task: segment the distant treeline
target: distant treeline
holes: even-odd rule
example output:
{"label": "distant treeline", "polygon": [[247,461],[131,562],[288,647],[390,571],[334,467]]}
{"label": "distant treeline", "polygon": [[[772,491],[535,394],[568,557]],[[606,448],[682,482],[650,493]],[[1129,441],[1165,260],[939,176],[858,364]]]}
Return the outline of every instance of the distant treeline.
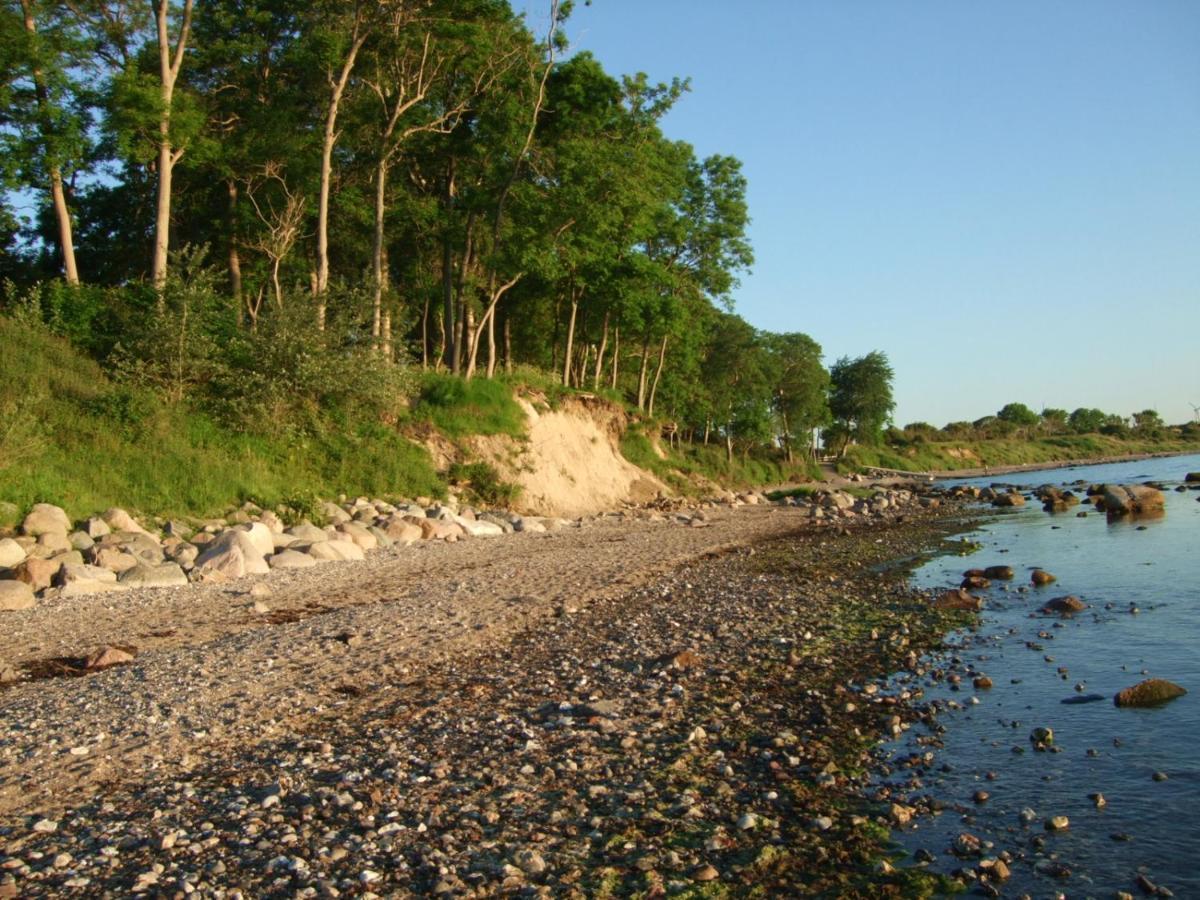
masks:
{"label": "distant treeline", "polygon": [[995,414],[972,421],[952,421],[940,429],[925,422],[911,422],[902,428],[891,427],[884,433],[887,441],[894,444],[929,441],[979,440],[1021,438],[1031,439],[1071,435],[1098,434],[1111,437],[1150,440],[1162,438],[1200,438],[1200,423],[1194,422],[1168,426],[1156,410],[1146,409],[1126,417],[1093,408],[1078,408],[1069,413],[1065,409],[1045,408],[1039,414],[1024,404],[1015,402],[1007,404]]}

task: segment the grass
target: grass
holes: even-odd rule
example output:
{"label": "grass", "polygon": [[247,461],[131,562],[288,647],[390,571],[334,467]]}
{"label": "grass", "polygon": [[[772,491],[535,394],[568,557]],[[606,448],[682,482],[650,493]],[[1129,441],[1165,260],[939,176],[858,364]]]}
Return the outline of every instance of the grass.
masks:
{"label": "grass", "polygon": [[116,504],[146,514],[169,516],[213,516],[246,499],[271,508],[292,497],[370,494],[377,496],[444,496],[445,488],[425,450],[381,422],[350,419],[308,421],[302,433],[255,434],[236,431],[187,406],[165,403],[146,390],[114,382],[94,362],[39,327],[0,317],[0,498],[23,509],[38,501],[53,502],[79,518]]}
{"label": "grass", "polygon": [[993,439],[989,440],[920,442],[904,446],[852,446],[838,467],[852,469],[876,467],[915,471],[935,471],[1059,462],[1074,459],[1094,459],[1132,454],[1200,450],[1200,442],[1168,439],[1153,440],[1092,434],[1039,438],[1031,440],[1017,439]]}
{"label": "grass", "polygon": [[731,464],[723,446],[682,443],[677,448],[663,447],[665,457],[658,454],[644,427],[630,426],[622,437],[620,447],[623,456],[632,463],[653,473],[674,488],[684,493],[695,494],[703,491],[695,480],[702,479],[736,489],[756,488],[771,483],[820,480],[820,468],[811,460],[799,459],[790,464],[778,453],[735,454]]}
{"label": "grass", "polygon": [[524,412],[514,398],[511,386],[503,381],[478,378],[467,381],[450,374],[429,372],[422,375],[417,399],[410,413],[411,420],[430,422],[450,438],[459,438],[469,435],[505,435],[518,439],[526,437],[526,420]]}

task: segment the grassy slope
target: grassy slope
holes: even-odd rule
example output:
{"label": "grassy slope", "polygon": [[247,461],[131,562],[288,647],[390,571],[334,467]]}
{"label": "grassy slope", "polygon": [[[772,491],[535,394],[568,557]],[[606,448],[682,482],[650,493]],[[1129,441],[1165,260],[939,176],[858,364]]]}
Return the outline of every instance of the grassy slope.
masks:
{"label": "grassy slope", "polygon": [[[1028,440],[1003,439],[971,441],[927,442],[904,448],[855,446],[850,448],[846,461],[852,466],[874,466],[913,471],[937,471],[1057,462],[1081,459],[1096,459],[1143,453],[1200,451],[1200,442],[1175,440],[1152,441],[1087,434]],[[952,451],[969,450],[973,455],[950,455]]]}
{"label": "grassy slope", "polygon": [[303,435],[249,435],[219,424],[201,413],[159,402],[153,395],[112,383],[96,364],[73,350],[65,341],[0,316],[0,499],[24,508],[37,501],[55,502],[77,517],[115,505],[164,516],[216,514],[245,499],[272,506],[291,498],[363,494],[440,495],[445,489],[424,449],[375,421],[314,422]]}
{"label": "grassy slope", "polygon": [[644,431],[631,427],[622,438],[620,448],[625,458],[634,464],[653,473],[681,493],[695,494],[699,486],[691,479],[697,477],[734,488],[747,488],[793,481],[820,480],[820,469],[813,463],[800,459],[789,465],[784,460],[752,455],[746,459],[736,453],[731,465],[722,446],[682,444],[678,449],[663,448],[667,458],[660,457]]}

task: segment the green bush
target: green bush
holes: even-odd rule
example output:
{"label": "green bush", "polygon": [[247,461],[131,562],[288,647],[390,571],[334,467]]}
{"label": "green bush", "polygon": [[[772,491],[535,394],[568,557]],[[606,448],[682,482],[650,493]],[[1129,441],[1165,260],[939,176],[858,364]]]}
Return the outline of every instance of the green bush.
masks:
{"label": "green bush", "polygon": [[487,506],[507,508],[520,496],[521,489],[519,485],[503,481],[494,467],[486,462],[474,462],[472,463],[457,463],[451,466],[448,474],[449,480],[462,489],[468,498]]}

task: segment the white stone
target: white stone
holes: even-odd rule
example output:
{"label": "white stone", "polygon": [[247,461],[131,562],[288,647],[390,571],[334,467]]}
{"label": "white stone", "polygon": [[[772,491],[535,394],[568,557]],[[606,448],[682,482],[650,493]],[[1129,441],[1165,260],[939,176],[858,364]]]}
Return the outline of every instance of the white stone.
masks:
{"label": "white stone", "polygon": [[10,568],[16,566],[26,558],[26,552],[16,541],[10,538],[2,538],[0,541],[0,568]]}

